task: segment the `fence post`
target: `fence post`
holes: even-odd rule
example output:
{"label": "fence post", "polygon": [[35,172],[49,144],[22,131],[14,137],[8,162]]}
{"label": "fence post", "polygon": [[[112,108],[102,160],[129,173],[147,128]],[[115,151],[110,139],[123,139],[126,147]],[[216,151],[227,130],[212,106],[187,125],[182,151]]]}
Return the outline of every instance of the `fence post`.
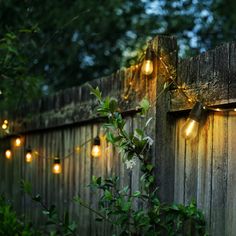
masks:
{"label": "fence post", "polygon": [[[153,42],[154,44],[154,48],[158,56],[155,60],[155,65],[157,65],[154,72],[154,80],[156,84],[156,89],[155,93],[157,98],[156,104],[154,109],[155,127],[152,134],[154,138],[154,150],[153,150],[155,169],[156,182],[159,189],[159,196],[162,201],[168,202],[172,202],[174,198],[174,153],[174,146],[175,144],[172,138],[175,131],[173,126],[174,122],[170,118],[168,114],[169,106],[169,94],[164,91],[165,83],[167,85],[170,78],[170,71],[174,77],[177,66],[177,42],[175,37],[161,36],[157,36]],[[167,67],[166,69],[165,64]]]}

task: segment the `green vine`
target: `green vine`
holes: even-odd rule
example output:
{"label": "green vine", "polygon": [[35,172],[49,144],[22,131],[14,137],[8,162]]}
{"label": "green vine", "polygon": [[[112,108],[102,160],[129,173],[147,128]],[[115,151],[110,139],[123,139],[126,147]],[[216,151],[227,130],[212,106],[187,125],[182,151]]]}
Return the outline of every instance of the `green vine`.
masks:
{"label": "green vine", "polygon": [[[193,202],[186,206],[179,204],[162,204],[158,198],[158,188],[155,184],[153,172],[154,168],[151,162],[149,151],[154,141],[147,135],[146,131],[151,119],[148,120],[142,129],[136,128],[133,133],[127,133],[125,126],[126,122],[119,111],[118,103],[116,99],[108,97],[103,99],[100,90],[90,87],[91,93],[98,99],[98,106],[97,111],[99,115],[107,117],[107,121],[104,125],[107,140],[118,148],[121,154],[122,159],[126,165],[127,169],[132,169],[136,162],[139,161],[143,175],[140,179],[141,189],[132,193],[129,186],[120,188],[119,177],[112,177],[104,179],[100,177],[93,176],[90,187],[94,190],[102,192],[101,197],[98,202],[98,210],[93,209],[89,205],[84,203],[78,195],[75,199],[79,204],[87,208],[97,215],[97,220],[101,221],[105,220],[112,224],[115,228],[115,232],[119,235],[139,236],[144,235],[150,236],[163,235],[175,236],[176,235],[206,235],[205,228],[205,222],[203,214],[197,208],[195,203]],[[147,99],[143,99],[140,103],[140,112],[142,116],[146,115],[150,107],[150,105]]]}

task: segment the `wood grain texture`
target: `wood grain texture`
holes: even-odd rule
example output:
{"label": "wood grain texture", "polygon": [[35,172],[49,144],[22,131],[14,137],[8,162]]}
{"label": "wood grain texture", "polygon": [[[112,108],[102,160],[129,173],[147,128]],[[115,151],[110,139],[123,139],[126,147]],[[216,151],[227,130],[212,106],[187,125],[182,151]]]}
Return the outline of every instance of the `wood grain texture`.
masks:
{"label": "wood grain texture", "polygon": [[[154,141],[156,145],[155,150],[155,155],[156,177],[157,177],[156,181],[158,185],[160,190],[159,192],[161,200],[168,202],[172,202],[174,197],[173,193],[174,185],[174,154],[171,148],[173,144],[171,133],[171,120],[168,116],[168,106],[167,106],[169,99],[168,94],[165,93],[161,96],[160,96],[156,103],[156,110],[154,110],[155,128],[154,135]],[[158,55],[162,57],[166,64],[170,67],[176,68],[177,61],[176,60],[176,51],[177,47],[175,38],[167,38],[159,38],[158,44]],[[163,74],[163,70],[165,70],[164,66],[159,66],[156,72],[156,76],[158,77],[158,82],[156,85],[156,89],[155,98],[159,94],[163,92],[163,88],[164,84],[169,80],[168,75]]]}
{"label": "wood grain texture", "polygon": [[236,211],[236,190],[235,186],[236,174],[235,170],[236,166],[236,160],[235,156],[236,150],[235,140],[236,136],[236,132],[234,132],[234,128],[236,124],[236,117],[234,112],[230,112],[229,114],[228,127],[228,151],[227,180],[227,188],[225,208],[226,212],[226,217],[225,222],[227,222],[225,225],[225,235],[234,235],[236,231],[236,215],[235,217]]}

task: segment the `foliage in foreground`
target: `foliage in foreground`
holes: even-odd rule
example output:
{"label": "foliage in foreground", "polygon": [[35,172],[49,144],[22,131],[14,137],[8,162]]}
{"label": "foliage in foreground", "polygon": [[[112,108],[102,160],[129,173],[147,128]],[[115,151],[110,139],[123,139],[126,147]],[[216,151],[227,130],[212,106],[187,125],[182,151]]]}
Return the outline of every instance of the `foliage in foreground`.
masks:
{"label": "foliage in foreground", "polygon": [[23,220],[18,217],[17,216],[10,203],[7,202],[3,196],[0,196],[0,236],[35,236],[39,233],[35,231],[30,223],[25,224]]}
{"label": "foliage in foreground", "polygon": [[[151,161],[150,151],[153,141],[147,134],[147,129],[150,119],[148,120],[143,128],[136,128],[133,133],[128,133],[125,128],[125,121],[119,111],[118,103],[115,99],[108,97],[102,100],[102,95],[98,88],[95,89],[91,88],[91,92],[98,99],[99,105],[97,110],[99,115],[107,117],[108,122],[104,125],[107,140],[117,147],[120,150],[121,156],[128,169],[132,169],[135,164],[139,161],[141,165],[141,170],[143,174],[140,180],[141,189],[132,193],[130,185],[120,189],[119,178],[115,177],[105,179],[94,177],[90,187],[95,190],[101,191],[102,195],[98,203],[99,211],[92,209],[79,198],[75,198],[81,205],[87,207],[98,215],[97,221],[105,220],[111,223],[119,233],[119,235],[133,235],[137,236],[142,235],[150,236],[161,235],[167,235],[171,236],[180,235],[205,235],[205,222],[203,214],[197,208],[194,202],[186,206],[179,204],[165,204],[160,202],[158,198],[158,189],[155,183],[155,179],[153,173],[154,167]],[[147,99],[143,99],[140,104],[140,111],[141,115],[146,115],[150,107],[150,105]]]}
{"label": "foliage in foreground", "polygon": [[[119,177],[112,176],[108,178],[97,177],[93,176],[92,181],[89,187],[100,196],[96,209],[91,206],[78,196],[74,198],[75,202],[88,209],[95,214],[97,222],[107,221],[112,225],[113,235],[128,236],[152,236],[165,235],[172,236],[207,235],[205,231],[205,221],[202,212],[197,208],[195,203],[193,202],[186,206],[179,204],[168,204],[160,202],[158,195],[158,187],[155,183],[155,179],[153,174],[154,168],[151,161],[150,151],[153,143],[152,137],[148,136],[147,128],[152,119],[149,118],[143,128],[136,128],[134,132],[128,133],[125,127],[126,123],[119,110],[118,103],[115,99],[108,97],[103,99],[101,93],[98,88],[95,89],[91,88],[91,93],[97,97],[99,105],[97,110],[100,116],[107,117],[107,121],[104,125],[107,140],[118,148],[120,152],[127,169],[132,169],[139,161],[142,174],[139,185],[140,189],[132,191],[130,186],[120,186]],[[45,231],[45,235],[76,235],[76,224],[69,222],[68,213],[61,219],[54,206],[49,207],[45,205],[39,195],[33,196],[32,194],[31,187],[27,182],[23,182],[23,187],[26,193],[28,193],[32,199],[40,204],[43,210],[42,213],[48,217],[46,224],[51,226],[50,231]],[[140,104],[140,116],[145,117],[148,112],[150,105],[147,99],[143,99]]]}
{"label": "foliage in foreground", "polygon": [[166,235],[170,236],[183,235],[205,235],[205,223],[203,215],[197,208],[194,202],[187,206],[180,204],[172,204],[170,205],[161,203],[158,199],[155,192],[149,194],[138,191],[131,193],[129,187],[119,188],[119,178],[115,177],[105,179],[93,177],[93,181],[91,187],[96,190],[101,190],[102,194],[98,203],[99,209],[98,211],[91,208],[78,197],[74,199],[81,205],[89,209],[97,215],[96,221],[107,221],[113,225],[114,231],[112,235],[128,236],[142,236],[140,235],[151,236]]}

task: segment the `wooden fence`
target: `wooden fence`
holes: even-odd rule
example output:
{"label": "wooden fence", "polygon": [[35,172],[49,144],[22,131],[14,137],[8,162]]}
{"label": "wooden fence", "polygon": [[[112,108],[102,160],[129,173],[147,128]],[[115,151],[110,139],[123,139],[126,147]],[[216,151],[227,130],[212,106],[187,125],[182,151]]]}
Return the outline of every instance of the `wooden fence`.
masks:
{"label": "wooden fence", "polygon": [[[193,100],[204,100],[205,105],[233,107],[236,97],[236,82],[234,78],[236,71],[236,44],[232,43],[223,45],[213,50],[177,63],[177,49],[175,37],[159,36],[152,41],[153,48],[158,56],[154,61],[154,73],[150,76],[143,76],[140,72],[140,65],[121,70],[108,77],[92,81],[92,85],[100,88],[104,96],[109,95],[118,99],[127,123],[126,128],[130,132],[137,127],[142,127],[144,119],[137,115],[136,106],[141,99],[146,96],[153,105],[149,115],[154,117],[149,132],[154,141],[152,153],[156,169],[156,181],[160,187],[159,191],[160,197],[163,201],[170,202],[189,203],[192,199],[196,200],[198,207],[202,209],[206,216],[208,227],[211,235],[236,235],[236,188],[234,183],[236,179],[236,159],[235,134],[236,118],[235,112],[208,112],[202,121],[198,137],[191,141],[186,141],[181,135],[181,129],[193,104],[179,91],[183,91]],[[86,209],[80,207],[72,201],[73,197],[78,194],[86,201],[95,207],[97,197],[87,186],[90,182],[92,176],[109,176],[115,174],[121,177],[121,186],[130,185],[133,192],[139,188],[139,180],[140,175],[138,164],[131,172],[127,171],[114,147],[107,143],[103,136],[102,124],[103,120],[95,115],[96,101],[91,97],[86,85],[65,90],[22,108],[15,118],[12,132],[19,133],[24,137],[24,147],[13,147],[13,158],[9,160],[4,158],[0,158],[0,191],[6,194],[13,202],[19,212],[36,221],[40,213],[36,205],[21,193],[19,183],[22,178],[32,183],[34,193],[40,193],[47,204],[56,204],[61,213],[66,209],[70,209],[70,217],[74,218],[78,223],[80,235],[110,235],[110,226],[106,224],[100,225],[94,221],[94,215]],[[177,81],[181,88],[174,86],[169,90],[163,93],[163,85],[169,81],[169,75],[166,71],[165,64],[173,71],[177,71]],[[99,133],[102,143],[102,156],[98,158],[91,158],[91,141]],[[52,175],[51,170],[52,162],[51,158],[58,155],[62,157],[69,156],[62,161],[63,172],[59,175]],[[37,154],[31,164],[26,164],[24,160],[25,149],[29,144]],[[2,157],[10,137],[4,137],[0,143]],[[74,151],[80,145],[80,151]],[[128,90],[128,98],[124,96]],[[160,58],[166,63],[161,63]]]}

